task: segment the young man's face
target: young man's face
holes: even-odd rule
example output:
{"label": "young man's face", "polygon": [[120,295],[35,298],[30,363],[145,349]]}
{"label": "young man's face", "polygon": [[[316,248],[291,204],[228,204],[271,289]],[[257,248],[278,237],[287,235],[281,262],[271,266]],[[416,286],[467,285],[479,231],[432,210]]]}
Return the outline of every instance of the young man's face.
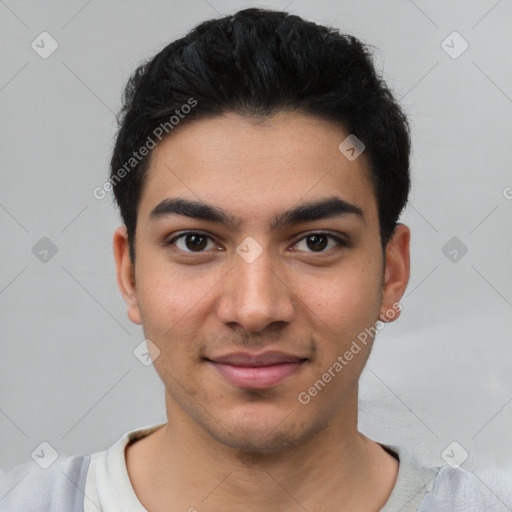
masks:
{"label": "young man's face", "polygon": [[[169,420],[190,422],[190,428],[232,447],[270,451],[298,444],[340,418],[353,423],[357,406],[357,383],[371,349],[371,336],[359,336],[400,300],[409,278],[409,228],[399,224],[387,249],[386,273],[381,249],[376,199],[365,169],[364,154],[351,162],[337,147],[349,134],[321,120],[296,113],[281,113],[263,125],[234,114],[187,123],[155,148],[139,208],[136,232],[135,287],[131,282],[131,269],[124,227],[118,229],[114,237],[119,286],[129,306],[128,315],[133,322],[142,323],[145,336],[161,350],[153,363],[165,386]],[[233,225],[171,213],[151,214],[162,201],[174,199],[206,203],[234,220]],[[282,212],[335,197],[361,210],[362,214],[318,208],[313,214],[287,224]],[[170,242],[172,238],[191,230],[196,234]],[[268,359],[258,360],[249,357],[267,353]],[[340,245],[329,233],[344,241]],[[268,357],[270,351],[282,353]]]}

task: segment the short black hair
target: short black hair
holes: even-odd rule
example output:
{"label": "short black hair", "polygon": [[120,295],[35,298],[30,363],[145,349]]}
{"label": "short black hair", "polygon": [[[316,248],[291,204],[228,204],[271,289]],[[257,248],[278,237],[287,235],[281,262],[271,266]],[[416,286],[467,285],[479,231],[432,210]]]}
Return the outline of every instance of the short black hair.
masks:
{"label": "short black hair", "polygon": [[170,43],[152,58],[142,63],[130,77],[123,92],[123,103],[117,118],[118,130],[110,164],[110,183],[127,230],[131,260],[135,262],[135,232],[138,209],[155,140],[170,135],[177,127],[196,119],[218,116],[228,112],[264,119],[282,111],[295,111],[333,122],[362,141],[378,208],[381,244],[383,252],[394,231],[399,216],[407,201],[411,186],[409,169],[410,129],[407,118],[383,79],[375,71],[371,48],[352,35],[344,35],[332,27],[320,25],[284,11],[255,8],[248,8],[219,19],[210,19],[197,25],[183,37]]}

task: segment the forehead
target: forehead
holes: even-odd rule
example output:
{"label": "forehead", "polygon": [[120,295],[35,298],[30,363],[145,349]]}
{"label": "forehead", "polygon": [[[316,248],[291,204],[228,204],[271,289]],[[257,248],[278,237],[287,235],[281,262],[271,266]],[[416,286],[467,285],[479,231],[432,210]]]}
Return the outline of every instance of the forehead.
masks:
{"label": "forehead", "polygon": [[139,218],[148,218],[155,206],[167,199],[182,197],[215,205],[229,212],[243,224],[274,216],[285,209],[320,198],[336,196],[361,208],[366,218],[373,222],[377,217],[376,203],[372,185],[369,179],[367,161],[363,154],[351,161],[338,148],[349,134],[339,126],[314,117],[296,113],[280,113],[264,121],[231,113],[211,118],[192,121],[181,126],[153,150],[147,177],[139,207]]}

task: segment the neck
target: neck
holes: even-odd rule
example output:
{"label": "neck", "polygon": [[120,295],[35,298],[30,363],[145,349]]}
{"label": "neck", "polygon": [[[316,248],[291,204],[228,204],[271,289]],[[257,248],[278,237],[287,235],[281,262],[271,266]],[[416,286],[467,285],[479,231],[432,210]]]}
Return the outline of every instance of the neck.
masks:
{"label": "neck", "polygon": [[[247,511],[286,511],[324,509],[342,512],[350,510],[379,510],[389,495],[395,482],[397,466],[396,461],[380,447],[357,430],[357,389],[332,421],[301,444],[274,452],[240,450],[220,443],[204,430],[167,397],[166,402],[169,422],[146,439],[153,438],[147,445],[130,473],[135,491],[143,505],[152,512],[159,512],[159,504],[173,503],[173,509],[218,511],[240,507]],[[387,471],[388,478],[382,478],[383,470]],[[361,508],[362,503],[368,503],[368,508]]]}

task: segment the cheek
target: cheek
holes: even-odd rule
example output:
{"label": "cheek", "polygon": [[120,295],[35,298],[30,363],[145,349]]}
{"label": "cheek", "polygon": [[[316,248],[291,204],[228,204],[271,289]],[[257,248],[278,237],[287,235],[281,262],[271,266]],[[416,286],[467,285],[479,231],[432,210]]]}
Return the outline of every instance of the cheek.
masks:
{"label": "cheek", "polygon": [[314,275],[303,281],[302,292],[302,298],[312,313],[310,318],[332,336],[345,340],[348,335],[355,335],[369,325],[374,323],[378,316],[380,304],[379,287],[379,276],[374,264],[366,263],[362,260],[359,264],[337,270],[320,278]]}
{"label": "cheek", "polygon": [[159,261],[159,258],[147,259],[141,262],[141,271],[137,277],[140,284],[137,288],[138,297],[142,315],[146,318],[145,325],[157,331],[167,330],[179,322],[179,326],[183,325],[181,319],[192,318],[200,306],[201,300],[209,288],[209,280],[205,280],[200,277],[192,279],[179,265]]}
{"label": "cheek", "polygon": [[372,344],[372,330],[378,317],[379,307],[379,289],[377,275],[370,265],[353,265],[350,271],[337,273],[324,280],[316,289],[315,296],[310,296],[306,302],[309,306],[308,318],[318,342],[317,358],[302,389],[311,399],[315,406],[323,410],[326,415],[330,414],[333,403],[341,404],[349,394],[359,378],[368,358]]}
{"label": "cheek", "polygon": [[176,376],[190,372],[190,365],[197,361],[200,345],[201,336],[211,304],[208,293],[220,278],[213,275],[196,275],[192,278],[191,273],[179,266],[159,262],[157,257],[151,263],[148,258],[141,267],[138,291],[139,304],[145,336],[155,343],[160,351],[159,357],[154,361],[155,368],[164,380],[169,380],[169,376],[165,375],[167,371]]}
{"label": "cheek", "polygon": [[184,339],[187,335],[185,331],[189,325],[186,314],[192,312],[188,306],[190,299],[178,292],[180,283],[175,281],[172,286],[164,279],[155,279],[147,273],[140,278],[144,285],[138,288],[138,294],[139,306],[145,337],[151,340],[157,346],[160,351],[158,358],[154,361],[154,365],[161,377],[166,378],[161,372],[163,368],[170,370],[169,365],[173,363],[177,356],[183,357],[180,353],[184,347],[179,341]]}

